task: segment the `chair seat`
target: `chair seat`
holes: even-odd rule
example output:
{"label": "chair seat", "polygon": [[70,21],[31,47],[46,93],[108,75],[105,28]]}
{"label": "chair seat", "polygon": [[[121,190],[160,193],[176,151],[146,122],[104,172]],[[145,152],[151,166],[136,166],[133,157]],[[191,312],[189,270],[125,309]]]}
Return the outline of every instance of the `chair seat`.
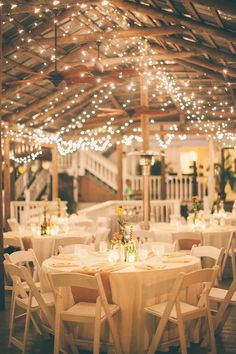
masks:
{"label": "chair seat", "polygon": [[[85,322],[93,320],[95,318],[96,310],[96,303],[93,303],[81,302],[74,305],[61,313],[61,318],[66,321],[78,321],[78,317],[82,317],[81,318],[81,322]],[[112,315],[119,311],[119,307],[117,305],[113,304],[108,304],[110,312]],[[101,318],[100,316],[101,321],[105,320],[106,318],[105,312],[104,311],[102,307],[101,312]],[[82,319],[83,317],[84,319],[83,321]]]}
{"label": "chair seat", "polygon": [[[192,305],[189,304],[184,302],[180,302],[180,310],[183,317],[187,315],[194,315],[194,313],[197,313],[199,316],[199,312],[203,310],[204,312],[204,308],[200,308],[196,306]],[[167,305],[167,302],[164,302],[162,303],[147,307],[144,308],[144,311],[157,316],[160,317],[162,317]],[[175,322],[177,321],[177,318],[176,307],[174,306],[169,316],[169,320]]]}
{"label": "chair seat", "polygon": [[[213,287],[215,288],[212,288],[209,294],[209,300],[218,302],[222,302],[225,298],[226,295],[228,291],[225,289],[217,288]],[[232,297],[230,303],[235,305],[236,303],[236,292]]]}
{"label": "chair seat", "polygon": [[[29,291],[29,287],[27,283],[26,282],[22,282],[22,286],[23,285],[25,290],[28,291]],[[40,282],[36,282],[34,283],[37,289],[40,289]]]}
{"label": "chair seat", "polygon": [[[47,306],[53,306],[55,305],[55,301],[54,296],[52,292],[48,292],[48,293],[41,294]],[[24,308],[27,308],[29,300],[29,298],[21,298],[17,297],[17,301],[18,305]],[[37,310],[39,307],[37,300],[36,301],[35,297],[32,297],[31,305],[31,309],[33,310]]]}

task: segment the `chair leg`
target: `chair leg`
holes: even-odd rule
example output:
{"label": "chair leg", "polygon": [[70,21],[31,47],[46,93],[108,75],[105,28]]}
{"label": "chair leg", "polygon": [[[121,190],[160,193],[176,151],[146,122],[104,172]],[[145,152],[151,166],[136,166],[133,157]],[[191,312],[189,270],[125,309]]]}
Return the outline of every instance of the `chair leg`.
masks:
{"label": "chair leg", "polygon": [[167,321],[162,318],[159,323],[157,327],[156,331],[154,335],[151,343],[148,349],[148,350],[147,354],[155,354],[156,351],[158,347],[163,333],[166,325]]}
{"label": "chair leg", "polygon": [[23,340],[23,347],[22,354],[25,354],[26,350],[27,343],[28,337],[29,326],[31,314],[30,304],[27,309],[25,322],[25,326]]}
{"label": "chair leg", "polygon": [[184,323],[182,319],[183,318],[178,318],[178,323],[177,321],[178,326],[179,336],[181,352],[183,354],[187,354],[187,349],[185,335]]}
{"label": "chair leg", "polygon": [[[232,307],[230,306],[228,306],[228,309],[227,307],[223,314],[218,312],[215,319],[215,331],[216,333],[220,333],[223,328],[225,323],[229,316],[232,310]],[[218,315],[219,313],[219,317]]]}
{"label": "chair leg", "polygon": [[37,322],[37,321],[34,316],[37,314],[33,313],[35,314],[31,313],[30,318],[37,333],[41,335],[43,334],[41,328],[40,330],[40,326]]}
{"label": "chair leg", "polygon": [[16,300],[14,295],[13,299],[12,304],[10,315],[9,326],[9,337],[8,346],[10,346],[12,341],[13,331],[13,327],[15,316]]}
{"label": "chair leg", "polygon": [[232,266],[233,278],[235,275],[235,270],[236,266],[235,261],[235,255],[233,251],[232,250],[231,258]]}
{"label": "chair leg", "polygon": [[93,354],[99,354],[100,344],[101,325],[101,323],[100,318],[95,317],[97,318],[95,318],[94,329],[94,333],[93,350]]}
{"label": "chair leg", "polygon": [[211,351],[212,354],[216,354],[216,346],[214,332],[214,328],[212,320],[212,318],[209,306],[207,308],[207,317],[209,329],[209,335],[210,339]]}
{"label": "chair leg", "polygon": [[59,320],[55,320],[54,338],[54,352],[52,353],[56,354],[59,354],[60,342],[60,334],[61,324],[61,320],[59,317]]}

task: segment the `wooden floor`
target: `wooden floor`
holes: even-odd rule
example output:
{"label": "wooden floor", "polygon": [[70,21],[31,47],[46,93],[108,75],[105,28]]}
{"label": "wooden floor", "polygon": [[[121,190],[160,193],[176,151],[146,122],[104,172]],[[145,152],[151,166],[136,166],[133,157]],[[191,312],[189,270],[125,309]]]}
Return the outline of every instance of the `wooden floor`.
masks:
{"label": "wooden floor", "polygon": [[[236,307],[232,312],[220,336],[216,338],[217,344],[217,354],[236,354]],[[10,294],[11,293],[7,292],[6,297],[6,307],[5,311],[0,312],[0,354],[17,354],[21,351],[14,347],[8,348],[7,344],[8,338],[9,307],[10,303]],[[49,354],[53,353],[53,338],[46,339],[38,335],[31,329],[27,350],[27,354],[37,354],[35,353]],[[200,348],[200,346],[192,344],[188,350],[188,354],[201,354],[208,352],[204,349]],[[18,323],[19,329],[18,333],[22,335],[22,323],[20,319]],[[174,354],[178,353],[178,348],[173,348],[167,353]],[[228,282],[224,282],[223,284],[225,288],[228,286]],[[85,354],[85,352],[80,352],[80,354]],[[159,354],[162,352],[158,352]]]}

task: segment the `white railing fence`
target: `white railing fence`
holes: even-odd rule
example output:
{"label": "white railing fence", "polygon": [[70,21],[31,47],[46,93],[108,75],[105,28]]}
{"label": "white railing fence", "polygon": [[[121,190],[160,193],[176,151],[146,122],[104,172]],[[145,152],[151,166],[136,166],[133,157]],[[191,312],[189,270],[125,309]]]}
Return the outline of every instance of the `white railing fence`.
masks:
{"label": "white railing fence", "polygon": [[[12,201],[11,204],[10,212],[11,218],[13,218],[17,220],[20,224],[29,224],[35,222],[40,222],[40,219],[43,215],[43,209],[46,204],[47,210],[47,212],[51,215],[57,215],[58,207],[58,202],[56,201],[31,201],[27,202],[23,201]],[[67,205],[67,201],[61,201],[60,204],[61,212],[63,216],[63,211],[66,212]]]}
{"label": "white railing fence", "polygon": [[[115,211],[116,207],[122,206],[123,208],[127,210],[128,215],[133,216],[138,218],[134,221],[141,221],[143,212],[143,202],[138,200],[132,200],[127,201],[121,200],[114,200],[112,201],[104,202],[88,208],[83,209],[77,212],[80,216],[85,214],[88,218],[95,220],[99,217],[111,217],[115,215]],[[180,216],[180,201],[176,200],[152,200],[151,203],[151,221],[156,222],[170,222],[170,216],[173,215]]]}
{"label": "white railing fence", "polygon": [[[185,201],[189,201],[192,199],[193,181],[193,176],[184,176],[180,175],[178,176],[166,176],[166,195],[167,199],[171,199]],[[159,200],[161,197],[161,176],[150,176],[150,196],[151,200]],[[207,177],[198,177],[198,194],[199,198],[203,200],[204,196],[206,195],[207,183]],[[134,193],[138,193],[142,192],[142,176],[129,177],[132,182],[132,186]]]}
{"label": "white railing fence", "polygon": [[[115,164],[98,153],[89,151],[82,151],[71,154],[59,158],[58,163],[59,171],[66,171],[68,173],[73,175],[72,171],[77,170],[77,175],[84,175],[86,170],[93,174],[96,177],[115,190],[117,190],[117,168]],[[167,199],[173,199],[185,201],[190,201],[192,198],[193,180],[193,176],[179,175],[174,176],[170,175],[166,177],[166,195]],[[161,197],[161,176],[150,176],[150,194],[151,200],[159,200]],[[203,199],[206,194],[207,184],[207,177],[197,177],[198,187],[198,197],[203,200]],[[135,193],[140,196],[142,191],[142,176],[128,176],[132,182],[132,187]]]}

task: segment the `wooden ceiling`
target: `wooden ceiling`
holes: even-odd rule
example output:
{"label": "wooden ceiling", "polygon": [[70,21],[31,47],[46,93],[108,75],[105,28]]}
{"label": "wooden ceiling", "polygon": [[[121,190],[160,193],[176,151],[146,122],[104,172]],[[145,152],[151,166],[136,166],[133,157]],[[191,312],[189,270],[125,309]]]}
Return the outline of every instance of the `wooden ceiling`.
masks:
{"label": "wooden ceiling", "polygon": [[[75,138],[89,136],[95,131],[99,134],[107,135],[97,129],[105,125],[114,129],[115,134],[135,134],[140,126],[140,121],[143,116],[149,117],[152,134],[159,132],[163,134],[171,131],[175,133],[194,134],[208,133],[220,125],[230,132],[235,133],[236,103],[236,5],[235,0],[159,0],[129,1],[118,0],[104,1],[76,1],[24,0],[16,1],[17,7],[12,1],[4,0],[2,8],[3,27],[2,102],[2,120],[8,123],[8,129],[19,129],[19,124],[23,124],[31,131],[40,127],[47,133],[60,132],[65,140]],[[187,98],[199,106],[195,110],[202,117],[200,122],[194,119],[196,115],[189,111],[172,91],[163,89],[158,81],[158,76],[164,72],[177,89],[183,99]],[[55,87],[49,79],[49,74],[55,70],[55,53],[57,64],[57,70],[68,76],[67,83]],[[140,81],[147,74],[146,81],[148,96],[148,103],[140,104],[144,88]],[[105,73],[100,73],[95,68],[98,46],[100,61],[105,68]],[[57,33],[57,45],[56,54],[54,49],[55,21]],[[214,127],[205,128],[214,121]],[[115,83],[111,88],[109,82]]]}

